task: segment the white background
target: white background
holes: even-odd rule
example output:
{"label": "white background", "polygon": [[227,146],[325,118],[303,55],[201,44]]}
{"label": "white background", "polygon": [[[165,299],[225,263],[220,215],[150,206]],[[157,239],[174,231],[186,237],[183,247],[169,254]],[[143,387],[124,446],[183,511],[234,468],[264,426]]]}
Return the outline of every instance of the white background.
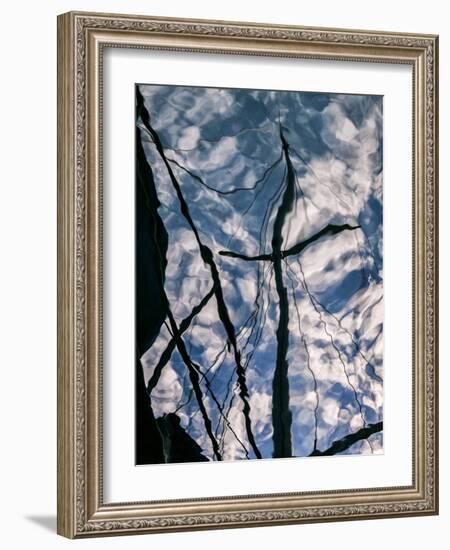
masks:
{"label": "white background", "polygon": [[[449,532],[450,502],[448,463],[450,458],[449,429],[450,400],[444,396],[444,389],[450,387],[448,365],[450,357],[444,338],[450,329],[449,318],[444,306],[449,300],[448,284],[441,287],[441,366],[441,465],[441,513],[439,517],[324,524],[90,540],[71,543],[55,535],[56,491],[56,91],[56,14],[72,9],[78,9],[280,23],[441,33],[441,67],[446,65],[450,51],[450,34],[445,3],[437,1],[398,3],[380,0],[370,5],[352,0],[339,2],[323,1],[300,3],[284,0],[265,4],[235,0],[219,3],[171,0],[161,5],[135,1],[66,1],[26,2],[18,1],[2,5],[2,84],[0,88],[1,172],[0,224],[1,246],[0,346],[2,377],[0,403],[2,447],[0,456],[2,547],[51,549],[75,543],[84,547],[105,546],[135,548],[211,548],[272,548],[283,544],[312,545],[316,548],[348,548],[349,544],[363,544],[365,549],[389,548],[399,540],[411,550],[428,546],[443,547],[440,541]],[[441,281],[449,280],[449,255],[450,216],[445,212],[450,203],[448,155],[442,154],[441,184]],[[441,76],[441,152],[450,148],[450,133],[445,121],[450,119],[448,72],[443,70]]]}
{"label": "white background", "polygon": [[[404,353],[411,348],[411,312],[412,308],[411,261],[411,201],[403,198],[411,193],[412,139],[411,121],[412,89],[412,71],[409,66],[291,59],[272,59],[250,56],[199,55],[112,48],[104,54],[104,127],[104,305],[104,497],[106,502],[127,502],[180,498],[308,491],[332,489],[411,485],[411,431],[404,428],[411,423],[411,398],[412,368],[410,355]],[[383,275],[385,306],[384,341],[384,454],[376,456],[340,456],[329,460],[322,457],[291,460],[233,461],[210,464],[149,465],[136,468],[134,458],[134,403],[130,397],[134,392],[134,249],[134,186],[122,184],[134,179],[134,148],[129,146],[134,140],[134,82],[155,82],[194,85],[200,82],[204,85],[245,87],[374,94],[383,96],[384,153],[383,158],[383,211],[385,236]]]}

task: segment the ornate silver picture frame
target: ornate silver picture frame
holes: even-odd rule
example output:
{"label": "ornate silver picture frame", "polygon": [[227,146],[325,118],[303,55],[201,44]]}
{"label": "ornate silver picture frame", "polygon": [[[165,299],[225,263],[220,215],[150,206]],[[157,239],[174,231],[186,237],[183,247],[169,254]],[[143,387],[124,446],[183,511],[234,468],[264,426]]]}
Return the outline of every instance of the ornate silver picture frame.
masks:
{"label": "ornate silver picture frame", "polygon": [[[438,186],[438,36],[230,22],[71,12],[58,16],[58,533],[68,538],[158,532],[427,515],[438,514]],[[411,203],[411,265],[412,311],[402,312],[412,319],[410,347],[403,352],[411,373],[412,414],[406,430],[411,434],[410,483],[406,485],[348,487],[298,491],[296,487],[278,492],[266,490],[263,481],[257,491],[237,494],[154,498],[150,488],[145,500],[106,501],[105,461],[109,460],[104,446],[105,408],[104,378],[109,365],[104,360],[105,241],[104,208],[105,162],[104,149],[104,56],[106,49],[125,50],[138,49],[147,52],[191,52],[201,56],[245,56],[249,59],[332,61],[338,63],[405,65],[411,69],[411,182],[405,201]],[[250,444],[240,442],[249,458],[287,457],[300,474],[305,460],[327,460],[316,455],[346,451],[356,442],[369,441],[366,451],[382,450],[381,420],[369,406],[369,399],[360,394],[343,367],[359,408],[360,424],[354,423],[352,440],[343,432],[331,431],[321,449],[318,445],[316,415],[316,437],[304,454],[284,450],[261,453],[251,430],[252,416],[244,415]],[[150,85],[163,86],[165,82],[138,83],[136,118],[137,129],[142,132],[143,162],[151,164],[152,145],[166,164],[188,173],[186,166],[180,166],[181,156],[167,160],[157,132],[149,122],[149,113],[154,104],[153,118],[158,111],[157,102],[150,104]],[[213,447],[209,455],[206,447],[201,449],[202,460],[221,460],[227,448],[216,443],[208,413],[214,423],[214,405],[208,411],[202,400],[200,388],[205,373],[198,384],[195,363],[185,359]],[[289,249],[295,254],[317,239],[359,229],[351,220],[334,218],[332,222]],[[275,115],[271,122],[290,171],[294,161],[289,156],[289,129],[283,127],[282,115]],[[282,261],[289,255],[280,248],[278,257],[274,251],[251,257],[279,264],[277,300],[283,300]],[[248,392],[253,390],[244,385],[246,372],[242,367],[235,391],[244,408],[249,406]],[[229,318],[222,313],[218,315],[228,331],[225,346],[239,358],[238,344],[232,339]],[[211,253],[231,261],[250,259],[238,252],[209,249]],[[197,451],[205,440],[186,428],[182,435]],[[299,283],[299,290],[313,307],[319,303],[309,291],[304,278]],[[283,422],[277,421],[273,446],[283,449]],[[158,430],[163,441],[162,421],[182,408],[183,403],[174,405],[175,412],[162,408]],[[165,468],[166,464],[155,464],[147,471],[150,480]],[[215,274],[204,244],[200,243],[203,258]],[[122,367],[134,377],[133,348],[129,364]],[[306,174],[310,168],[303,153],[298,155]],[[167,333],[177,340],[175,320]],[[280,323],[272,339],[280,345]],[[222,407],[218,406],[217,423],[224,422]],[[286,285],[295,278],[292,270],[286,273]],[[391,226],[384,231],[384,242],[389,241]],[[309,385],[318,384],[312,368]],[[262,94],[245,93],[252,102]],[[279,405],[289,415],[289,402]],[[126,184],[134,188],[134,172]],[[335,351],[340,355],[338,344],[330,337]],[[130,140],[129,147],[134,153],[136,144]],[[130,404],[138,397],[131,391]],[[372,102],[378,110],[381,99]],[[215,468],[217,463],[198,467]]]}

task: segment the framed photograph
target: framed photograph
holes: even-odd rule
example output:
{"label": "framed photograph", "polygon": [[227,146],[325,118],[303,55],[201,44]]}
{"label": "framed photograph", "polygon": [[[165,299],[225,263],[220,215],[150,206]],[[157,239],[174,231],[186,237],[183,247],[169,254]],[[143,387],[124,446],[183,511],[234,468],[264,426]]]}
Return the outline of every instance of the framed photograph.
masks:
{"label": "framed photograph", "polygon": [[426,35],[71,12],[58,17],[58,533],[70,538],[94,536],[437,514],[438,510],[437,247],[437,149],[438,37]]}

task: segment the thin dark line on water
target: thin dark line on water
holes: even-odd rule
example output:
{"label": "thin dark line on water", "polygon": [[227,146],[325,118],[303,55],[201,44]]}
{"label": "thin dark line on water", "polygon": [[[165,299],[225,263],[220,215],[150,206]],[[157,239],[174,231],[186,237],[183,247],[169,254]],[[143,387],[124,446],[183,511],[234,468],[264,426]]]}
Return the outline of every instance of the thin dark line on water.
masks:
{"label": "thin dark line on water", "polygon": [[[163,369],[169,361],[176,346],[176,339],[172,333],[172,338],[168,343],[166,347],[163,351],[150,379],[147,384],[147,391],[150,397],[152,391],[159,381]],[[179,328],[179,335],[183,334],[189,327],[191,323],[207,304],[214,293],[214,288],[212,288],[199,303],[194,307],[189,315],[181,321]]]}
{"label": "thin dark line on water", "polygon": [[[229,239],[227,243],[227,248],[229,248],[231,243],[234,239],[240,230],[242,225],[242,221],[247,213],[249,212],[255,203],[259,195],[262,191],[267,183],[269,182],[273,172],[276,168],[275,164],[273,164],[267,178],[263,182],[263,184],[259,187],[250,203],[240,215],[241,219],[238,226],[232,235]],[[263,228],[267,214],[271,201],[282,187],[282,181],[280,185],[270,200],[265,212],[263,219]],[[261,248],[262,231],[261,229],[260,234],[260,246]]]}
{"label": "thin dark line on water", "polygon": [[[309,298],[313,307],[320,317],[320,322],[323,327],[325,332],[329,338],[331,344],[337,355],[348,383],[354,394],[354,398],[358,408],[363,424],[364,429],[367,425],[366,419],[355,387],[351,381],[349,376],[345,362],[342,357],[342,354],[335,342],[332,334],[328,331],[328,326],[321,313],[311,296],[306,280],[301,262],[299,258],[297,260],[302,276],[302,281],[303,287]],[[368,442],[372,452],[374,452],[370,442]]]}
{"label": "thin dark line on water", "polygon": [[[252,350],[245,357],[244,369],[247,370],[249,364],[256,350],[262,336],[263,326],[264,328],[267,313],[270,303],[270,291],[273,272],[272,266],[269,266],[270,277],[268,283],[268,304],[264,312],[264,296],[262,293],[262,304],[260,309],[257,309],[262,312],[260,317],[259,314],[257,318],[260,318],[259,322],[252,325],[251,333],[248,338],[246,343],[243,348],[243,352],[245,350],[253,335],[255,328],[257,332],[253,342]],[[232,372],[227,384],[227,391],[223,403],[224,407],[231,390],[231,383],[235,372],[235,368]],[[237,395],[233,392],[228,407],[227,416],[231,410],[231,409],[235,395]],[[266,275],[264,277],[260,287],[261,289],[263,288]],[[224,431],[222,431],[222,440],[224,437]]]}
{"label": "thin dark line on water", "polygon": [[313,452],[317,450],[318,430],[318,420],[319,398],[318,386],[316,377],[311,365],[309,347],[308,347],[304,331],[302,330],[300,313],[295,293],[294,279],[292,277],[289,272],[293,272],[285,259],[286,271],[287,275],[291,282],[292,294],[293,301],[297,316],[298,326],[300,335],[304,346],[307,359],[307,368],[310,373],[313,380],[313,385],[316,401],[314,411],[315,424],[314,437]]}
{"label": "thin dark line on water", "polygon": [[207,391],[210,393],[211,397],[215,403],[223,420],[227,424],[228,428],[232,433],[238,442],[244,450],[245,453],[248,459],[249,458],[249,454],[247,449],[244,444],[238,436],[232,426],[227,417],[223,412],[223,406],[221,405],[212,389],[211,384],[206,375],[202,373],[201,369],[198,364],[193,362],[194,367],[195,367],[199,374],[201,374],[207,388]]}
{"label": "thin dark line on water", "polygon": [[281,162],[281,155],[280,158],[267,168],[261,177],[257,179],[253,185],[249,187],[236,187],[230,190],[221,190],[213,187],[206,183],[206,181],[200,176],[184,166],[174,159],[168,158],[167,159],[169,162],[175,164],[179,168],[191,176],[191,178],[197,181],[202,185],[209,190],[222,195],[230,195],[238,192],[251,191],[255,189],[263,182],[264,182],[269,173]]}
{"label": "thin dark line on water", "polygon": [[[372,375],[378,382],[383,383],[383,379],[376,374],[375,368],[362,350],[359,344],[355,339],[353,334],[343,325],[342,321],[327,308],[322,302],[318,300],[316,296],[311,292],[311,298],[330,316],[334,319],[342,331],[346,333],[350,337],[355,348],[360,356],[371,370]],[[372,342],[371,346],[374,344]]]}

